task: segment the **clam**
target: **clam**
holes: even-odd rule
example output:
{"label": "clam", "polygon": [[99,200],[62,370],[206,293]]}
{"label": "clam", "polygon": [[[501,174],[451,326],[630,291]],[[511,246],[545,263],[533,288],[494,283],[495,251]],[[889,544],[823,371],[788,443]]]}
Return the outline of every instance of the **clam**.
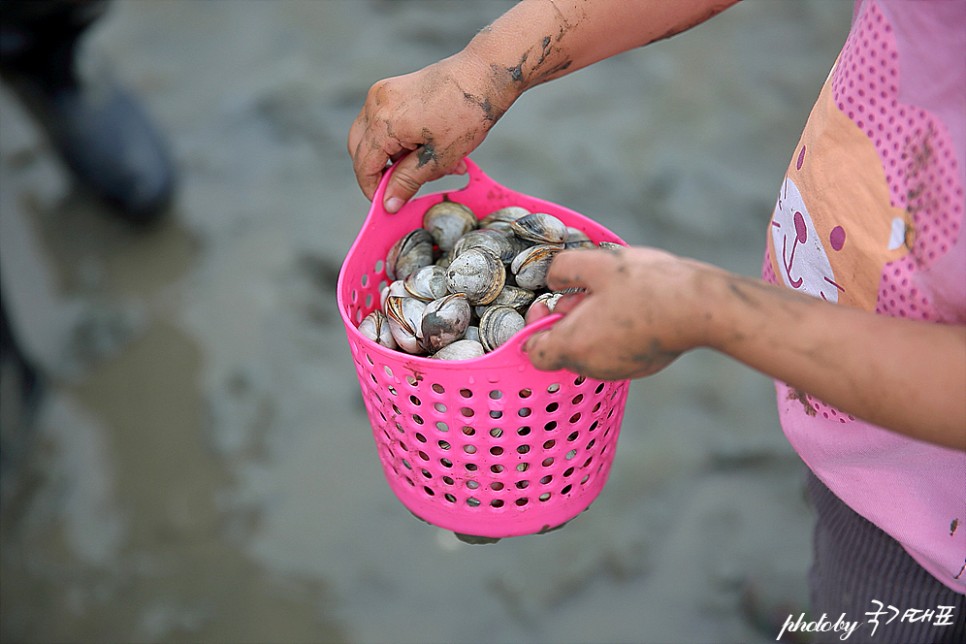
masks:
{"label": "clam", "polygon": [[526,215],[530,214],[530,211],[520,206],[506,206],[490,213],[479,222],[480,227],[492,227],[495,225],[508,224]]}
{"label": "clam", "polygon": [[444,252],[453,248],[459,238],[477,226],[477,219],[473,212],[465,205],[445,200],[429,208],[424,215],[423,226],[431,235],[437,246]]}
{"label": "clam", "polygon": [[510,285],[506,285],[498,295],[489,305],[478,306],[476,311],[478,315],[482,316],[487,306],[496,306],[498,305],[509,306],[522,312],[531,304],[536,296],[534,291],[516,286]]}
{"label": "clam", "polygon": [[418,228],[411,231],[398,240],[389,250],[386,260],[386,270],[390,279],[404,279],[417,270],[433,263],[433,239],[429,232],[422,228]]}
{"label": "clam", "polygon": [[506,306],[494,306],[487,309],[480,321],[479,327],[482,344],[487,351],[491,351],[503,344],[524,327],[525,321],[523,317],[516,309]]}
{"label": "clam", "polygon": [[476,248],[471,248],[456,256],[447,270],[447,288],[452,293],[464,293],[471,305],[487,304],[493,301],[504,287],[506,276],[506,272],[502,261],[490,252]]}
{"label": "clam", "polygon": [[426,301],[431,301],[444,297],[448,292],[446,282],[446,269],[435,264],[423,267],[409,275],[404,281],[404,292],[410,296]]}
{"label": "clam", "polygon": [[464,294],[459,293],[447,295],[431,302],[425,307],[420,324],[423,348],[432,353],[453,342],[462,338],[470,322],[472,314],[471,308]]}
{"label": "clam", "polygon": [[396,349],[397,345],[392,335],[387,317],[381,310],[374,310],[361,321],[358,327],[359,331],[367,338],[380,345],[392,349]]}
{"label": "clam", "polygon": [[546,245],[536,245],[525,250],[516,256],[511,263],[511,271],[515,277],[517,286],[534,291],[547,287],[547,273],[554,257],[560,250],[560,246]]}
{"label": "clam", "polygon": [[576,228],[567,226],[567,235],[564,243],[566,249],[591,248],[595,248],[596,246],[592,240],[582,231]]}
{"label": "clam", "polygon": [[466,360],[482,356],[485,352],[483,345],[478,341],[464,338],[447,345],[431,356],[434,358],[444,360]]}
{"label": "clam", "polygon": [[545,292],[535,298],[530,305],[530,308],[540,303],[545,304],[550,312],[552,313],[559,299],[565,294],[562,292]]}
{"label": "clam", "polygon": [[613,250],[611,251],[623,249],[625,247],[620,244],[606,241],[601,241],[598,245],[599,248],[607,250]]}
{"label": "clam", "polygon": [[460,255],[467,250],[474,248],[486,250],[500,258],[505,263],[509,263],[520,250],[517,241],[513,235],[506,232],[491,228],[482,228],[470,231],[461,237],[456,244],[453,250],[454,257]]}
{"label": "clam", "polygon": [[392,336],[402,350],[413,354],[421,352],[422,348],[419,341],[422,334],[421,327],[421,320],[426,307],[425,303],[417,299],[409,297],[389,296],[386,302],[386,314]]}
{"label": "clam", "polygon": [[400,296],[405,297],[409,295],[405,288],[403,280],[395,280],[382,288],[380,294],[380,306],[385,308],[387,298],[390,296]]}
{"label": "clam", "polygon": [[465,340],[474,340],[478,342],[480,341],[479,327],[475,325],[471,325],[467,327],[467,328],[463,338]]}
{"label": "clam", "polygon": [[539,244],[563,244],[567,236],[567,227],[558,217],[545,213],[531,213],[512,222],[511,227],[518,237]]}

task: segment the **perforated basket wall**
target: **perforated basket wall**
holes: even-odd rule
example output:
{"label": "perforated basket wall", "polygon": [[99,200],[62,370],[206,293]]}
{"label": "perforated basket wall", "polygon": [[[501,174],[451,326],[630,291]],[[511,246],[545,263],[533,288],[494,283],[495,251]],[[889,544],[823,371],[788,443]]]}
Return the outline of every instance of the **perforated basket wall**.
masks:
{"label": "perforated basket wall", "polygon": [[[376,194],[370,213],[342,266],[338,286],[338,302],[384,474],[391,489],[411,512],[432,524],[461,533],[489,537],[507,537],[536,533],[562,525],[586,509],[605,485],[615,452],[628,391],[628,381],[610,382],[584,378],[567,371],[544,372],[534,369],[521,349],[527,336],[556,322],[556,315],[533,323],[496,351],[472,360],[453,362],[413,356],[377,345],[358,333],[357,324],[379,304],[379,292],[387,280],[383,261],[390,246],[405,233],[421,225],[423,212],[443,199],[443,192],[414,199],[397,214],[388,214],[381,206],[387,175]],[[465,188],[445,194],[449,199],[467,205],[480,218],[501,207],[515,204],[536,212],[548,212],[588,234],[593,241],[624,242],[594,221],[566,208],[507,189],[488,177],[468,159],[469,181]]]}

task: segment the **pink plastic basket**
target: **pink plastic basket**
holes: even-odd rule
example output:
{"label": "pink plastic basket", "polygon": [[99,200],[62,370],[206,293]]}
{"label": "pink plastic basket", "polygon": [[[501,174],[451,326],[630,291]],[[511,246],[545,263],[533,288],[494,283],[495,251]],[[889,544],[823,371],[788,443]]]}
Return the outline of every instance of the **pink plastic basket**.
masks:
{"label": "pink plastic basket", "polygon": [[[414,515],[430,523],[458,533],[495,538],[538,533],[562,525],[585,510],[604,488],[614,456],[628,391],[628,381],[598,381],[566,371],[545,372],[534,369],[521,348],[531,333],[553,324],[560,316],[550,316],[530,325],[498,349],[477,359],[451,362],[410,355],[374,344],[357,330],[358,323],[379,305],[381,287],[387,283],[384,260],[391,245],[406,232],[421,225],[423,212],[443,198],[444,192],[415,198],[396,214],[388,214],[381,205],[388,173],[375,194],[370,212],[343,264],[338,281],[338,302],[384,474],[395,495]],[[492,180],[467,158],[468,186],[445,194],[451,200],[465,204],[479,217],[510,204],[551,214],[586,233],[594,241],[624,242],[599,224],[569,209],[507,189]]]}

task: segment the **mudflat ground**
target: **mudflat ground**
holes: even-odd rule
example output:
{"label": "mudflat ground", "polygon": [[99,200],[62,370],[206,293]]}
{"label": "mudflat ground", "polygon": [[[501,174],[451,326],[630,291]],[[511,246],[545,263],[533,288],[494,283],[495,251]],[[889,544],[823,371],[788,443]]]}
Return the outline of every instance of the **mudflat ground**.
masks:
{"label": "mudflat ground", "polygon": [[[3,296],[26,348],[49,378],[32,430],[17,430],[11,406],[4,410],[4,448],[12,464],[3,471],[0,633],[10,642],[738,642],[773,641],[785,616],[806,609],[811,517],[802,495],[802,467],[780,432],[769,380],[708,351],[685,356],[660,375],[633,383],[610,482],[589,510],[559,532],[476,547],[414,519],[392,495],[383,478],[335,302],[338,269],[368,209],[345,154],[345,136],[370,84],[448,56],[512,3],[444,0],[118,1],[90,35],[82,58],[86,74],[111,74],[136,89],[167,134],[182,177],[177,202],[165,224],[144,233],[127,229],[74,189],[46,142],[9,92],[0,94],[0,210]],[[531,91],[508,112],[473,158],[494,180],[593,216],[632,244],[650,244],[756,275],[776,191],[813,100],[847,32],[849,2],[749,0],[692,32],[618,57]]]}

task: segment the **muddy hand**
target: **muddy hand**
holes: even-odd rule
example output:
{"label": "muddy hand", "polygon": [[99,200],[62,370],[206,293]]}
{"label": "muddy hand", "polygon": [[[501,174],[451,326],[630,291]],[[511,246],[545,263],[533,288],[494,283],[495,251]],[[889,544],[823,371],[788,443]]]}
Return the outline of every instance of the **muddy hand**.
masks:
{"label": "muddy hand", "polygon": [[586,292],[563,297],[553,311],[565,316],[550,329],[534,335],[524,347],[536,368],[547,370],[565,369],[591,377],[610,380],[641,377],[655,373],[670,364],[680,353],[705,343],[705,322],[698,285],[702,272],[716,269],[655,250],[644,248],[627,248],[616,251],[598,250],[567,251],[559,254],[551,266],[548,278],[551,289],[584,288]]}
{"label": "muddy hand", "polygon": [[363,107],[350,129],[347,148],[353,160],[354,170],[362,192],[371,200],[388,162],[399,160],[386,191],[384,205],[388,211],[395,212],[418,191],[423,184],[447,174],[465,172],[464,158],[481,143],[490,128],[509,106],[500,107],[482,64],[466,54],[457,54],[416,72],[379,81],[370,88]]}

